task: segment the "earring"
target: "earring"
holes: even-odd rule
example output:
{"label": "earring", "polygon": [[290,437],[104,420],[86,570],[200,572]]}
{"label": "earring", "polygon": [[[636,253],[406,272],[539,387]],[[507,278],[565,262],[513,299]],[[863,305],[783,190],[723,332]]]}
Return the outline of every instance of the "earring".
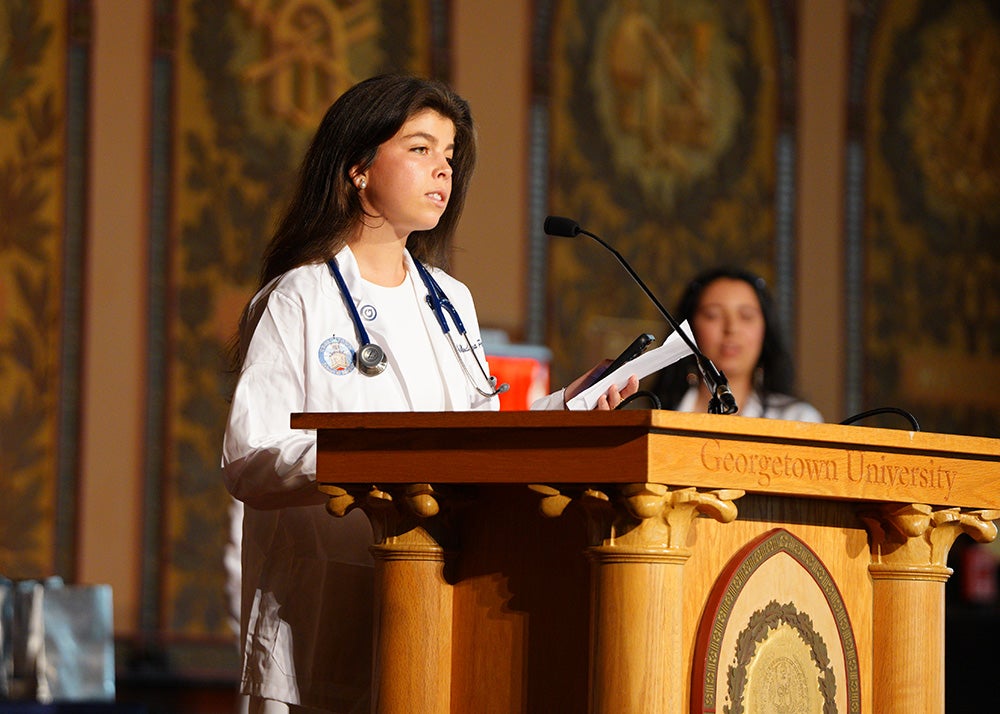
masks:
{"label": "earring", "polygon": [[358,190],[362,190],[366,189],[367,185],[366,177],[362,176],[357,179],[357,186]]}

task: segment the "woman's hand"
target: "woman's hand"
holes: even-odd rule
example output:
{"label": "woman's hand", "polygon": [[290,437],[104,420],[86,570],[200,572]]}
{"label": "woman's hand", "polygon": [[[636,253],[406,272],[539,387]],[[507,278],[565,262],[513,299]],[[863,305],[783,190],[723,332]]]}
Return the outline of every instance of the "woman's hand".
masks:
{"label": "woman's hand", "polygon": [[620,390],[613,384],[609,386],[608,390],[599,398],[594,410],[611,410],[615,409],[627,398],[638,391],[639,381],[637,375],[631,375],[625,386]]}
{"label": "woman's hand", "polygon": [[[608,389],[598,400],[593,409],[599,410],[613,410],[625,399],[638,391],[638,376],[632,375],[624,387],[620,391],[613,383]],[[604,360],[590,370],[576,379],[567,386],[564,393],[564,403],[570,400],[583,390],[582,386],[586,384],[595,371],[606,369],[611,360]]]}

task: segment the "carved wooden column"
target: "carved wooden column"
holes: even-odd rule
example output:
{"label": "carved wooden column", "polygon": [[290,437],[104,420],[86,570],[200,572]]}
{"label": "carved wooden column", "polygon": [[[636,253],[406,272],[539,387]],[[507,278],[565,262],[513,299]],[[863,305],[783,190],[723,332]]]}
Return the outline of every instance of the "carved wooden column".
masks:
{"label": "carved wooden column", "polygon": [[368,516],[374,532],[375,583],[372,711],[378,714],[445,714],[450,713],[452,620],[452,589],[443,576],[445,550],[441,545],[447,525],[439,512],[438,496],[429,484],[413,484],[386,491],[374,488],[356,497],[339,488],[320,486],[331,497],[327,509],[335,515],[342,515],[350,508],[361,508]]}
{"label": "carved wooden column", "polygon": [[964,511],[956,508],[936,510],[924,504],[888,504],[862,514],[870,535],[872,562],[869,568],[873,581],[873,711],[885,714],[944,711],[944,648],[945,583],[953,571],[946,565],[948,553],[955,539],[964,532],[980,542],[989,542],[997,536],[997,527],[992,521],[1000,517],[1000,511]]}
{"label": "carved wooden column", "polygon": [[[592,563],[590,682],[590,714],[679,714],[686,711],[683,681],[685,670],[682,648],[682,606],[684,565],[692,553],[687,546],[689,532],[699,512],[726,523],[734,520],[738,512],[733,501],[743,495],[743,491],[727,490],[700,492],[692,488],[672,490],[661,484],[645,483],[622,486],[616,491],[583,490],[576,499],[588,515],[589,543],[588,555]],[[571,499],[551,487],[533,486],[546,497],[541,508],[546,515],[559,515]]]}

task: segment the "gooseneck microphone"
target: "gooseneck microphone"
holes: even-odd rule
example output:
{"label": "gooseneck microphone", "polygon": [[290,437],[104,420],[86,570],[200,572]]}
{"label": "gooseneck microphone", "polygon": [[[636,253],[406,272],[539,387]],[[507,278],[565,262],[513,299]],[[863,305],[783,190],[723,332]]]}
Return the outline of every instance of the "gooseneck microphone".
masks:
{"label": "gooseneck microphone", "polygon": [[682,330],[676,320],[649,289],[620,253],[598,236],[584,229],[574,220],[558,216],[547,216],[544,222],[544,232],[549,235],[563,237],[575,237],[581,233],[595,240],[614,255],[636,283],[644,292],[671,327],[677,332],[694,354],[700,372],[712,396],[709,403],[709,413],[732,414],[738,412],[738,406],[729,386],[727,378],[700,350],[693,340]]}

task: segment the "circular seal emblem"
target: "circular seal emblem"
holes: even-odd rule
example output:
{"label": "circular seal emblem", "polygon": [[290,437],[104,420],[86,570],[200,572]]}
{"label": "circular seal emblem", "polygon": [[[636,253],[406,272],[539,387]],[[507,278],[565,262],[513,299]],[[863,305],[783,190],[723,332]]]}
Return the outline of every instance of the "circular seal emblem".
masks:
{"label": "circular seal emblem", "polygon": [[326,370],[337,376],[344,376],[350,374],[355,368],[355,350],[346,339],[334,335],[323,342],[319,348],[318,353],[319,362]]}
{"label": "circular seal emblem", "polygon": [[373,321],[377,316],[377,311],[375,307],[371,304],[368,304],[361,306],[359,312],[362,318],[367,321]]}

